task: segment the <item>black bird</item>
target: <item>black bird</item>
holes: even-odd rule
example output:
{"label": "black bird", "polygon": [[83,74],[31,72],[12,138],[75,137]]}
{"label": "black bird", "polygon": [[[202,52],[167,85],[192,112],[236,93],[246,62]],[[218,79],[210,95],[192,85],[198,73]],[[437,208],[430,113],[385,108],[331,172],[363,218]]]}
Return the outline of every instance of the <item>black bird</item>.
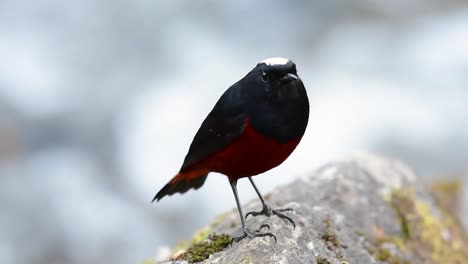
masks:
{"label": "black bird", "polygon": [[296,66],[292,61],[282,58],[269,58],[259,63],[244,77],[232,86],[223,94],[202,124],[195,136],[178,174],[173,177],[156,195],[153,200],[159,200],[165,196],[177,193],[184,193],[190,189],[199,189],[204,183],[209,172],[218,172],[227,176],[233,191],[243,227],[243,234],[233,240],[238,241],[246,237],[253,237],[268,236],[276,238],[273,234],[250,230],[245,224],[245,220],[238,197],[236,184],[238,179],[248,177],[254,188],[263,206],[262,210],[258,212],[251,212],[246,215],[276,215],[289,221],[295,226],[294,221],[282,213],[293,209],[282,209],[274,210],[267,205],[254,183],[251,177],[269,170],[281,164],[294,150],[300,141],[306,129],[309,115],[309,103],[305,88],[297,73]]}

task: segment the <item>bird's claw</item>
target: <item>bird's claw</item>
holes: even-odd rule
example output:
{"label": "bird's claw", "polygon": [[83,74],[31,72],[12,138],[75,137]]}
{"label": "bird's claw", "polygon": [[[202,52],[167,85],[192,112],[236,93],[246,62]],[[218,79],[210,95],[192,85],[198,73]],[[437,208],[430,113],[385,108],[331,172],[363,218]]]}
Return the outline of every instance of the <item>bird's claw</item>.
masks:
{"label": "bird's claw", "polygon": [[262,229],[265,228],[267,228],[269,230],[270,230],[270,226],[267,224],[263,224],[255,231],[258,232]]}
{"label": "bird's claw", "polygon": [[270,228],[269,225],[265,224],[262,224],[259,229],[258,229],[254,232],[250,231],[248,228],[244,229],[244,234],[238,237],[234,237],[231,242],[236,242],[236,243],[247,237],[250,239],[252,239],[256,237],[270,237],[274,239],[276,244],[277,240],[277,239],[275,235],[269,232],[264,233],[260,233],[260,230],[264,227]]}
{"label": "bird's claw", "polygon": [[254,217],[260,215],[264,215],[268,217],[272,216],[270,215],[275,215],[281,218],[286,220],[292,224],[294,229],[295,229],[296,226],[294,221],[289,217],[282,213],[282,212],[293,211],[293,209],[291,208],[277,209],[271,209],[271,207],[270,206],[265,204],[262,210],[260,211],[256,211],[248,212],[245,217],[246,218],[250,215]]}

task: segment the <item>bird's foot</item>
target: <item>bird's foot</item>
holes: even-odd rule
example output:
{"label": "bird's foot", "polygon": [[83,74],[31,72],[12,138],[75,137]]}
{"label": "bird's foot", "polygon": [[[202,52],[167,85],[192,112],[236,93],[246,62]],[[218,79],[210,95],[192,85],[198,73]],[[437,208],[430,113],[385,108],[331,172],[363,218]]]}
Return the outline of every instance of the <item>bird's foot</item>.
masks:
{"label": "bird's foot", "polygon": [[261,233],[261,229],[265,228],[266,227],[269,231],[270,227],[268,224],[262,224],[257,230],[253,232],[251,231],[246,227],[244,230],[244,234],[238,237],[234,237],[231,243],[234,242],[238,242],[247,237],[251,239],[257,237],[270,237],[274,238],[276,244],[277,240],[277,239],[275,235],[269,232]]}
{"label": "bird's foot", "polygon": [[264,215],[268,217],[272,216],[270,215],[274,215],[278,216],[278,217],[286,220],[292,224],[293,224],[293,226],[294,230],[296,226],[294,221],[289,217],[284,214],[283,213],[283,212],[292,211],[294,210],[292,208],[276,209],[272,209],[269,205],[265,204],[264,203],[263,209],[260,211],[256,211],[248,212],[245,217],[246,218],[250,215],[252,215],[254,217],[260,215]]}

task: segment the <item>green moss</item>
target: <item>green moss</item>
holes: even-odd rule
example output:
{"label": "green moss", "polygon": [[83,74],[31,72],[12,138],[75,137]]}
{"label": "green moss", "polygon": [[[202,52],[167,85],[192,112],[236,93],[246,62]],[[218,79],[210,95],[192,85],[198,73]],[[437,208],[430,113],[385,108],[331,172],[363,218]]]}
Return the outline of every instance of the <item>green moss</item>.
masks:
{"label": "green moss", "polygon": [[[444,194],[439,194],[435,199],[439,207],[434,209],[434,205],[430,205],[417,197],[414,190],[405,188],[392,191],[391,195],[385,199],[395,211],[401,231],[400,236],[388,236],[381,227],[375,227],[374,238],[365,237],[364,247],[375,259],[386,263],[395,264],[411,264],[407,259],[414,259],[419,263],[428,263],[432,264],[441,263],[468,264],[468,239],[466,235],[457,220],[450,213],[450,207],[444,206],[453,203],[452,195],[458,190],[457,184],[453,183],[439,184],[437,188],[431,187],[430,193],[434,195],[435,189]],[[385,248],[390,244],[395,245],[398,250],[394,253]],[[442,203],[438,203],[441,199]]]}
{"label": "green moss", "polygon": [[379,242],[374,242],[374,244],[372,245],[365,244],[364,247],[368,252],[371,255],[377,260],[387,263],[392,264],[411,264],[411,262],[405,259],[399,257],[392,254],[390,250],[383,248],[383,244],[377,243]]}
{"label": "green moss", "polygon": [[458,195],[462,187],[461,181],[457,180],[441,180],[433,183],[429,186],[429,191],[436,201],[439,206],[446,211],[452,214],[455,214],[457,209]]}
{"label": "green moss", "polygon": [[387,263],[392,264],[411,264],[411,262],[405,259],[399,257],[392,254],[390,250],[383,248],[383,244],[375,243],[374,242],[374,247],[366,245],[365,246],[366,249],[369,253],[371,255],[377,260]]}
{"label": "green moss", "polygon": [[392,207],[395,211],[397,215],[400,224],[401,232],[401,238],[406,242],[410,237],[410,229],[408,223],[407,217],[409,212],[413,211],[413,203],[407,194],[403,194],[400,190],[393,190],[391,200],[390,202]]}
{"label": "green moss", "polygon": [[387,249],[380,248],[375,254],[376,259],[381,261],[385,261],[389,260],[392,256],[391,252]]}
{"label": "green moss", "polygon": [[376,252],[374,248],[368,245],[364,245],[364,247],[367,251],[369,254],[373,256],[375,253]]}
{"label": "green moss", "polygon": [[406,243],[405,245],[406,240],[403,240],[401,237],[397,236],[378,236],[380,237],[375,237],[373,241],[375,246],[379,247],[387,243],[388,244],[392,244],[396,246],[401,250],[403,251],[406,250]]}
{"label": "green moss", "polygon": [[441,180],[433,182],[430,187],[430,190],[438,190],[438,191],[446,193],[451,194],[459,192],[462,186],[462,182],[459,180],[454,179],[452,180]]}
{"label": "green moss", "polygon": [[332,251],[339,260],[343,261],[343,263],[347,263],[343,253],[342,249],[347,247],[341,243],[336,235],[332,230],[333,226],[332,225],[332,221],[328,218],[324,220],[324,221],[326,228],[326,230],[322,233],[321,238],[324,242],[328,250]]}
{"label": "green moss", "polygon": [[198,230],[192,237],[190,240],[181,241],[177,243],[177,244],[173,250],[173,254],[174,253],[180,250],[186,249],[193,245],[201,242],[208,238],[208,237],[211,232],[211,228],[208,226]]}
{"label": "green moss", "polygon": [[[378,246],[384,243],[393,243],[411,255],[416,257],[425,263],[468,263],[468,240],[463,230],[457,221],[449,212],[442,207],[438,209],[434,209],[424,201],[417,198],[412,190],[406,189],[402,189],[393,192],[391,197],[390,202],[397,215],[402,230],[401,237],[381,237],[376,239]],[[409,263],[405,260],[400,260],[394,257],[389,257],[388,261],[391,263]],[[452,185],[443,185],[443,189],[452,191],[455,187]]]}
{"label": "green moss", "polygon": [[316,258],[316,263],[319,264],[331,264],[331,262],[325,258],[324,257],[320,257],[320,256]]}
{"label": "green moss", "polygon": [[206,259],[213,254],[221,251],[225,248],[231,243],[232,239],[231,237],[225,234],[219,235],[214,234],[209,236],[207,240],[198,243],[187,249],[187,252],[181,255],[179,259],[188,261],[189,263],[200,262]]}
{"label": "green moss", "polygon": [[358,229],[355,229],[355,233],[360,237],[365,237],[365,233],[362,231]]}
{"label": "green moss", "polygon": [[[415,201],[416,212],[420,219],[419,223],[414,223],[414,228],[419,230],[417,239],[427,248],[433,261],[436,263],[468,263],[468,245],[466,237],[464,237],[463,232],[455,223],[457,222],[451,217],[442,213],[442,217],[440,219],[435,217],[431,211],[430,207],[425,203],[421,201]],[[450,234],[451,238],[448,239],[443,236],[444,232]]]}
{"label": "green moss", "polygon": [[326,230],[322,235],[321,237],[327,246],[328,249],[333,251],[335,248],[339,248],[340,244],[335,234],[332,233],[328,230]]}
{"label": "green moss", "polygon": [[201,242],[208,238],[213,228],[221,223],[230,212],[226,212],[218,215],[215,218],[211,223],[204,227],[200,229],[193,235],[191,239],[183,241],[180,241],[175,247],[172,252],[174,253],[182,249],[186,249],[193,245]]}
{"label": "green moss", "polygon": [[386,250],[380,250],[380,254],[382,255],[377,255],[376,258],[377,259],[384,262],[392,264],[412,264],[409,261],[398,257],[391,254],[390,251]]}
{"label": "green moss", "polygon": [[392,256],[388,262],[391,264],[413,264],[410,261],[403,259],[393,256]]}

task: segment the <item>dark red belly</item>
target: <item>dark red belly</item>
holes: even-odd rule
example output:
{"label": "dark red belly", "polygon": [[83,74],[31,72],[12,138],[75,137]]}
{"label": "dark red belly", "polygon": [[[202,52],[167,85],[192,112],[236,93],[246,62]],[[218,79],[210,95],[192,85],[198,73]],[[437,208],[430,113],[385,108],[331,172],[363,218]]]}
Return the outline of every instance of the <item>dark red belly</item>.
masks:
{"label": "dark red belly", "polygon": [[251,176],[259,174],[269,170],[281,164],[293,151],[302,138],[298,138],[284,144],[279,143],[274,140],[266,138],[254,130],[248,120],[243,134],[237,139],[223,150],[212,155],[208,158],[210,165],[210,171],[222,173],[230,178],[230,180],[234,180],[243,177]]}

